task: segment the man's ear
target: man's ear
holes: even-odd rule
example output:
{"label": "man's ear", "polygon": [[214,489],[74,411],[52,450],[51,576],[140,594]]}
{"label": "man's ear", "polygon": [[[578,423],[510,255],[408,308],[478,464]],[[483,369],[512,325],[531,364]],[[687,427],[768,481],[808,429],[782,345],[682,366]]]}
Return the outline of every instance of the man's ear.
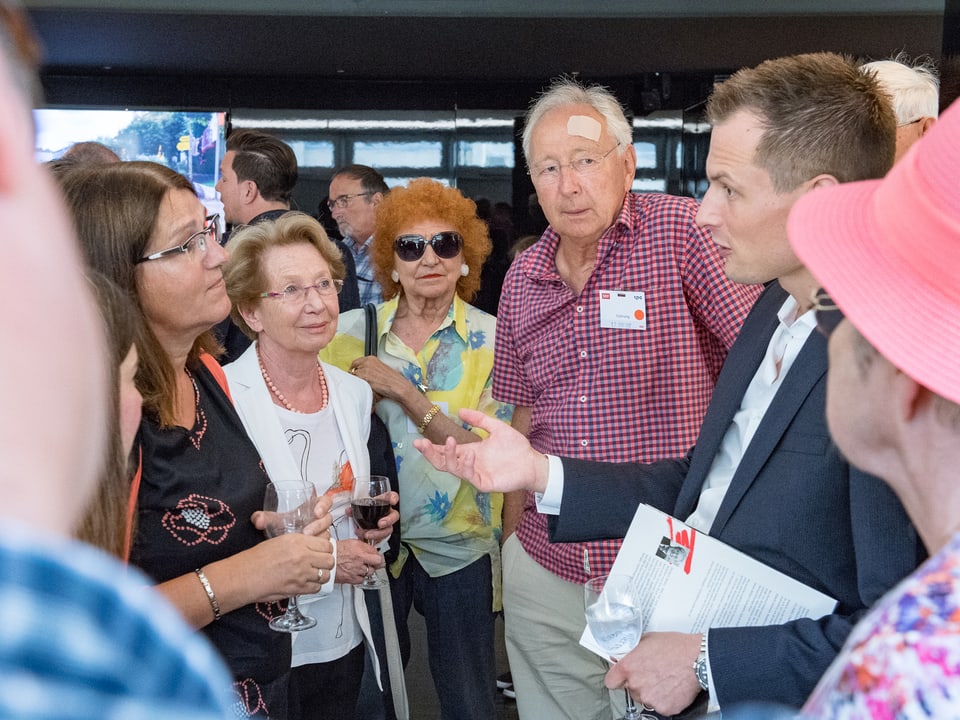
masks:
{"label": "man's ear", "polygon": [[932,128],[936,121],[936,118],[930,116],[926,116],[921,120],[920,136],[923,136]]}
{"label": "man's ear", "polygon": [[841,184],[834,176],[827,174],[821,174],[808,181],[810,185],[810,189],[818,189],[826,187],[830,187]]}
{"label": "man's ear", "polygon": [[240,187],[240,196],[244,203],[249,203],[254,202],[259,195],[259,188],[253,180],[244,180],[239,183]]}
{"label": "man's ear", "polygon": [[384,197],[383,193],[378,191],[371,196],[370,201],[374,206],[378,206]]}

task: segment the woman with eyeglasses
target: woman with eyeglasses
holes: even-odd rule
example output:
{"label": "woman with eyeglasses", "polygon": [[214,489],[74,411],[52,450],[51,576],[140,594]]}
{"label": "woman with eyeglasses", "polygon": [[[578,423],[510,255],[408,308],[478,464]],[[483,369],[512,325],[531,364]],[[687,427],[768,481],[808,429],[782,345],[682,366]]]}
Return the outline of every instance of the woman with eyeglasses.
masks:
{"label": "woman with eyeglasses", "polygon": [[314,520],[303,533],[264,539],[262,507],[268,476],[226,393],[222,370],[211,356],[219,350],[209,330],[231,310],[221,270],[227,256],[219,241],[218,218],[207,216],[189,180],[166,167],[150,162],[127,162],[112,165],[76,168],[65,175],[62,184],[88,263],[119,286],[142,318],[136,383],[145,403],[134,452],[140,466],[130,494],[138,513],[130,560],[158,583],[157,588],[216,646],[234,675],[235,706],[239,714],[251,717],[291,717],[287,710],[291,649],[290,636],[269,629],[270,618],[283,612],[280,601],[292,595],[317,592],[333,566],[326,498],[316,503]]}
{"label": "woman with eyeglasses", "polygon": [[473,408],[508,421],[513,407],[495,401],[491,395],[495,318],[467,304],[480,286],[480,270],[491,249],[486,224],[476,216],[476,205],[457,190],[423,177],[391,191],[378,208],[370,257],[386,300],[377,307],[378,355],[363,357],[364,310],[346,312],[340,319],[340,333],[320,355],[371,384],[378,414],[389,429],[398,463],[402,547],[390,570],[394,608],[404,663],[409,659],[410,643],[407,620],[412,604],[423,615],[427,626],[429,662],[444,718],[495,718],[496,678],[494,648],[494,613],[500,609],[500,537],[502,496],[485,494],[445,473],[434,470],[414,448],[411,441],[422,436],[441,444],[449,435],[464,443],[481,439],[456,419],[460,407]]}
{"label": "woman with eyeglasses", "polygon": [[[318,353],[335,336],[339,312],[338,301],[345,270],[340,252],[316,220],[298,211],[236,231],[229,241],[230,257],[223,270],[235,324],[254,341],[241,357],[224,368],[239,415],[275,484],[308,482],[333,501],[331,530],[336,548],[336,565],[320,595],[299,598],[304,613],[317,620],[315,627],[294,633],[291,685],[291,712],[294,717],[324,720],[353,720],[365,661],[365,645],[377,665],[362,591],[353,587],[384,562],[379,552],[358,537],[345,510],[349,506],[354,477],[370,475],[370,463],[366,443],[369,432],[372,400],[370,386],[345,372],[318,361]],[[380,521],[381,529],[364,535],[377,542],[386,538],[399,516],[395,510]]]}

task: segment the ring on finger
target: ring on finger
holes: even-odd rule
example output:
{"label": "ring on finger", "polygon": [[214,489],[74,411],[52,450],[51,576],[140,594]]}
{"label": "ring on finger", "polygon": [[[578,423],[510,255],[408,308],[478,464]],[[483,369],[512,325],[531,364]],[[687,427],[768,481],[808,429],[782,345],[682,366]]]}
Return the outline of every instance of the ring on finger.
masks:
{"label": "ring on finger", "polygon": [[656,710],[652,707],[648,706],[642,701],[640,701],[641,708],[646,711],[651,712],[656,712]]}

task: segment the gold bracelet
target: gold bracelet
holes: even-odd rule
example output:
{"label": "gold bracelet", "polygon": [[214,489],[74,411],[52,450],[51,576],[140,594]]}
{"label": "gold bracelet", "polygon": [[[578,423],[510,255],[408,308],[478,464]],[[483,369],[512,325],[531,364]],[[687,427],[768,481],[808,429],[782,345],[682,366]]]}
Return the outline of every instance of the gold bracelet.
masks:
{"label": "gold bracelet", "polygon": [[214,615],[214,621],[219,621],[221,617],[220,607],[215,594],[204,572],[201,568],[197,568],[195,572],[206,593]]}
{"label": "gold bracelet", "polygon": [[436,416],[440,413],[441,409],[439,405],[434,404],[424,416],[417,428],[418,432],[423,435],[426,429]]}

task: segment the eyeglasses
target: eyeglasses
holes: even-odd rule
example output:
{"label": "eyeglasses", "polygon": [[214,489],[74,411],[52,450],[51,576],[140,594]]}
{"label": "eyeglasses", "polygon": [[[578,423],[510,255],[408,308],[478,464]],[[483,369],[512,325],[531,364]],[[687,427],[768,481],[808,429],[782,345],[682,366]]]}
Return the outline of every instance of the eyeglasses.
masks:
{"label": "eyeglasses", "polygon": [[844,315],[823,288],[819,288],[814,291],[811,296],[812,309],[814,310],[815,314],[817,329],[824,337],[829,338],[832,333],[844,318]]}
{"label": "eyeglasses", "polygon": [[401,235],[395,239],[394,248],[396,255],[403,261],[410,262],[418,260],[424,255],[427,243],[429,243],[437,257],[445,259],[455,258],[462,248],[463,240],[462,236],[454,231],[445,231],[436,234],[427,240],[423,235]]}
{"label": "eyeglasses", "polygon": [[263,292],[258,297],[265,298],[279,299],[284,303],[298,303],[305,302],[309,291],[314,290],[321,296],[339,295],[343,287],[343,280],[333,279],[323,279],[315,284],[304,286],[290,285],[278,292]]}
{"label": "eyeglasses", "polygon": [[545,185],[555,184],[559,181],[561,169],[569,166],[578,176],[588,176],[596,173],[600,168],[602,161],[606,158],[622,144],[618,142],[613,148],[602,154],[583,154],[564,164],[552,162],[545,163],[531,168],[528,174],[540,184]]}
{"label": "eyeglasses", "polygon": [[335,207],[344,208],[348,207],[350,200],[357,197],[368,196],[375,194],[374,192],[368,192],[370,191],[353,194],[346,194],[327,200],[326,203],[329,209],[334,209]]}
{"label": "eyeglasses", "polygon": [[169,256],[189,253],[195,246],[201,254],[206,253],[207,242],[211,240],[220,243],[222,237],[219,220],[219,214],[213,214],[205,218],[206,223],[203,229],[189,236],[184,243],[140,258],[133,264],[139,264]]}
{"label": "eyeglasses", "polygon": [[898,123],[897,127],[899,128],[909,126],[920,122],[925,118],[922,116],[913,120],[901,123]]}

